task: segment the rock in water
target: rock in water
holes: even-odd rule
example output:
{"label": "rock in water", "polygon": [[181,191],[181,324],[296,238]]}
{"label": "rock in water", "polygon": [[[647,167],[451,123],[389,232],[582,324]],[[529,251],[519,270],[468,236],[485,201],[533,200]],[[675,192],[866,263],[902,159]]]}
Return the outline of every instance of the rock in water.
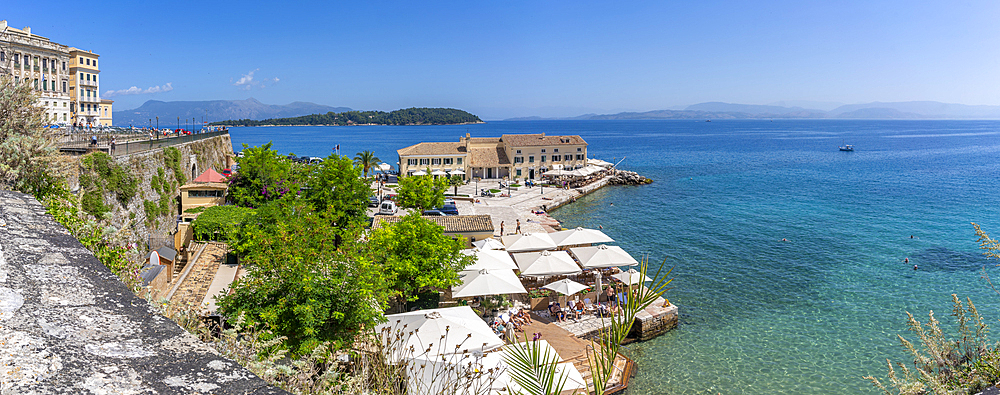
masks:
{"label": "rock in water", "polygon": [[642,185],[652,183],[652,180],[640,175],[636,172],[620,170],[616,170],[609,182],[610,185]]}

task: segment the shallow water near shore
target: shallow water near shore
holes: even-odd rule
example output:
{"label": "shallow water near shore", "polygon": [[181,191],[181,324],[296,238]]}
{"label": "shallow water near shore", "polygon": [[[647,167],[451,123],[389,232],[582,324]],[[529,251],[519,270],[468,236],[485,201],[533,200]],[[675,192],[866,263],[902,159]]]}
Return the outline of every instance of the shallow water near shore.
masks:
{"label": "shallow water near shore", "polygon": [[[324,157],[338,143],[344,155],[372,149],[384,162],[396,163],[395,150],[422,141],[455,141],[467,132],[479,137],[513,133],[580,134],[589,144],[590,155],[613,162],[625,157],[620,167],[655,179],[651,186],[607,187],[550,213],[566,226],[600,227],[637,258],[648,253],[654,269],[665,261],[675,279],[666,296],[681,308],[680,326],[662,337],[626,347],[640,367],[628,394],[668,394],[875,393],[862,375],[884,375],[886,358],[908,361],[894,335],[905,334],[905,310],[924,320],[932,308],[942,322],[950,325],[951,293],[971,298],[992,324],[1000,317],[1000,300],[979,277],[984,264],[970,222],[978,222],[989,232],[1000,237],[999,121],[925,121],[737,120],[729,121],[573,121],[495,122],[479,125],[405,127],[307,127],[233,128],[234,147],[272,142],[279,152]],[[855,144],[856,152],[839,152],[837,145]]]}

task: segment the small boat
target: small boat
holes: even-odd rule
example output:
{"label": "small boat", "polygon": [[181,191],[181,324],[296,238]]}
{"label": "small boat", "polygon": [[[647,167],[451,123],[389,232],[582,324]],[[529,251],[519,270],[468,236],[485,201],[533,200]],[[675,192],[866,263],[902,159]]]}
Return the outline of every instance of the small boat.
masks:
{"label": "small boat", "polygon": [[845,144],[844,146],[840,146],[839,149],[841,151],[853,152],[854,150],[854,149],[853,145],[849,145]]}

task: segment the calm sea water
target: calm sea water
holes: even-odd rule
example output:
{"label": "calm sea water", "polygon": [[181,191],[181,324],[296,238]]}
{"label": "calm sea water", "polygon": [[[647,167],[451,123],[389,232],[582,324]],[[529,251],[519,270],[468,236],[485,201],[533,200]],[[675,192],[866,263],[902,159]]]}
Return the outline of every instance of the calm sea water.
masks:
{"label": "calm sea water", "polygon": [[[977,222],[1000,237],[1000,121],[904,121],[756,120],[748,121],[575,121],[493,122],[481,125],[408,127],[307,127],[233,128],[234,147],[272,142],[279,152],[324,157],[339,143],[343,155],[371,149],[384,161],[396,164],[395,150],[422,141],[455,141],[466,133],[482,137],[510,133],[579,134],[588,141],[590,154],[609,161],[624,159],[620,167],[640,172],[657,182],[643,187],[608,187],[552,213],[567,226],[601,227],[628,251],[674,268],[674,288],[665,295],[681,310],[680,327],[656,339],[627,347],[641,367],[628,394],[849,394],[873,392],[862,375],[884,375],[885,358],[907,360],[894,335],[905,332],[906,310],[925,320],[929,309],[948,324],[952,293],[971,298],[996,327],[1000,327],[1000,297],[989,290],[978,271],[987,261],[980,255],[970,222]],[[857,152],[839,152],[838,145],[855,144]]]}

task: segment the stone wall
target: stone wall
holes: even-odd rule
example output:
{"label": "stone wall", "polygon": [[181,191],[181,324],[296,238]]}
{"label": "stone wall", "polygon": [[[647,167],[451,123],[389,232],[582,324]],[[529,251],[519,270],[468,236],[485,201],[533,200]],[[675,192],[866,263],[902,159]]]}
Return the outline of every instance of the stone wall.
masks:
{"label": "stone wall", "polygon": [[677,326],[678,322],[678,309],[676,305],[669,304],[664,307],[659,300],[652,305],[637,315],[629,336],[642,341],[648,340],[658,336]]}
{"label": "stone wall", "polygon": [[[177,228],[179,185],[175,185],[170,194],[170,208],[168,214],[147,218],[144,201],[158,202],[161,195],[151,187],[151,180],[157,173],[157,169],[163,168],[167,179],[177,184],[171,169],[166,166],[164,148],[157,148],[149,150],[115,157],[117,163],[138,179],[138,194],[124,207],[116,200],[113,192],[104,196],[105,204],[112,208],[107,224],[117,232],[116,239],[126,243],[136,243],[129,258],[133,261],[140,261],[146,258],[149,251],[165,245],[173,249],[173,235]],[[174,145],[180,152],[180,167],[188,183],[210,167],[220,172],[227,166],[227,156],[232,154],[232,147],[229,134]],[[79,171],[68,180],[71,187],[79,185]]]}
{"label": "stone wall", "polygon": [[44,208],[29,195],[0,190],[0,393],[7,394],[286,394],[282,390],[271,387],[240,365],[221,356],[170,320],[154,312],[146,301],[137,297],[60,225],[44,212]]}

